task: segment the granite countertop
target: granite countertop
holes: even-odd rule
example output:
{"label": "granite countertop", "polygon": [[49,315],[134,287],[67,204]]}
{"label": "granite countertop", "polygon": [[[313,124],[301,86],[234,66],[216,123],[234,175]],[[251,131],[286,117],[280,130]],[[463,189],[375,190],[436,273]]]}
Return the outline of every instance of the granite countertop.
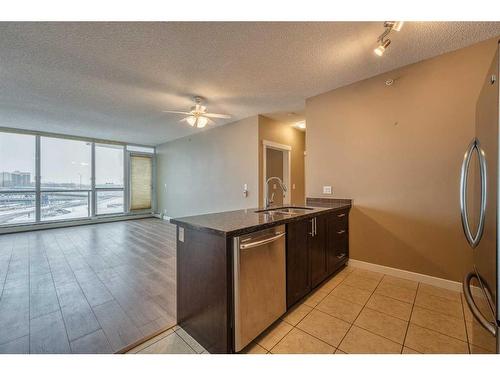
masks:
{"label": "granite countertop", "polygon": [[[351,200],[338,200],[330,199],[329,202],[310,202],[308,198],[307,204],[309,209],[300,214],[288,215],[277,213],[270,215],[256,212],[260,208],[247,209],[200,215],[176,218],[170,220],[170,222],[187,228],[208,232],[228,237],[237,236],[268,228],[275,226],[313,217],[319,214],[341,210],[351,207]],[[285,207],[294,207],[292,206],[282,206]]]}

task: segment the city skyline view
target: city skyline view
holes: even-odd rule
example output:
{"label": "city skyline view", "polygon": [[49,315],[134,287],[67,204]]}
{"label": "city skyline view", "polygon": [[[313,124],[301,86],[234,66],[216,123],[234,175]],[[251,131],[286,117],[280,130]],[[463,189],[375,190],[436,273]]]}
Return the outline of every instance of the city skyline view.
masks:
{"label": "city skyline view", "polygon": [[[87,188],[91,186],[91,143],[83,141],[46,137],[41,137],[40,153],[41,159],[41,186],[67,185],[80,186]],[[30,174],[30,183],[35,184],[35,136],[22,134],[0,133],[0,174],[19,172]],[[123,160],[124,146],[96,144],[96,186],[123,186]],[[0,179],[0,188],[3,185]]]}
{"label": "city skyline view", "polygon": [[[96,190],[92,192],[92,143],[86,141],[40,136],[40,197],[36,196],[36,137],[32,135],[0,132],[0,225],[7,224],[30,223],[35,222],[37,213],[36,207],[39,200],[39,221],[46,221],[85,218],[90,217],[93,211],[97,215],[124,213],[124,157],[125,147],[121,146],[95,143],[95,184]],[[112,188],[116,190],[98,190],[101,188]],[[95,208],[92,198],[95,193]]]}

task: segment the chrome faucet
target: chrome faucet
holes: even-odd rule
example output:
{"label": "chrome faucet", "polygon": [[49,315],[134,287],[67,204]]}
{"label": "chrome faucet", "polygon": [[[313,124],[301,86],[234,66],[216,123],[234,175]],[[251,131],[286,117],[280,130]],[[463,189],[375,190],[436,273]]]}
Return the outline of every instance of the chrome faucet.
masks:
{"label": "chrome faucet", "polygon": [[269,182],[273,180],[276,180],[283,191],[284,194],[287,190],[287,188],[279,177],[270,177],[266,180],[265,189],[265,208],[267,209],[273,203],[274,193],[273,193],[273,197],[269,198]]}

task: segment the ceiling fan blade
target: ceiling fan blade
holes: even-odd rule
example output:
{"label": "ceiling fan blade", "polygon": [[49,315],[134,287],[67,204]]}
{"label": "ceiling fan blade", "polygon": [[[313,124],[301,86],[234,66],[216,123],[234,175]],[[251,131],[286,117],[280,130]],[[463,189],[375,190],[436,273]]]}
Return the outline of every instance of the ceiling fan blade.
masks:
{"label": "ceiling fan blade", "polygon": [[226,114],[208,113],[204,113],[203,116],[207,117],[216,118],[227,119],[231,118],[231,116]]}
{"label": "ceiling fan blade", "polygon": [[163,110],[162,112],[166,113],[181,114],[188,115],[192,114],[190,112],[178,111]]}

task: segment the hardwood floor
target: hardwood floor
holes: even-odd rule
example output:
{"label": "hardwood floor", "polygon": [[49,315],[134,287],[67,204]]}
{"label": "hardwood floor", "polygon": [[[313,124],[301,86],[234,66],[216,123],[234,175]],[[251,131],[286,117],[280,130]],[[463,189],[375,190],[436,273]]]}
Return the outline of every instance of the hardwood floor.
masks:
{"label": "hardwood floor", "polygon": [[109,353],[116,352],[161,329],[176,324],[176,249],[175,226],[164,221],[152,218],[12,234],[0,235],[0,353]]}

